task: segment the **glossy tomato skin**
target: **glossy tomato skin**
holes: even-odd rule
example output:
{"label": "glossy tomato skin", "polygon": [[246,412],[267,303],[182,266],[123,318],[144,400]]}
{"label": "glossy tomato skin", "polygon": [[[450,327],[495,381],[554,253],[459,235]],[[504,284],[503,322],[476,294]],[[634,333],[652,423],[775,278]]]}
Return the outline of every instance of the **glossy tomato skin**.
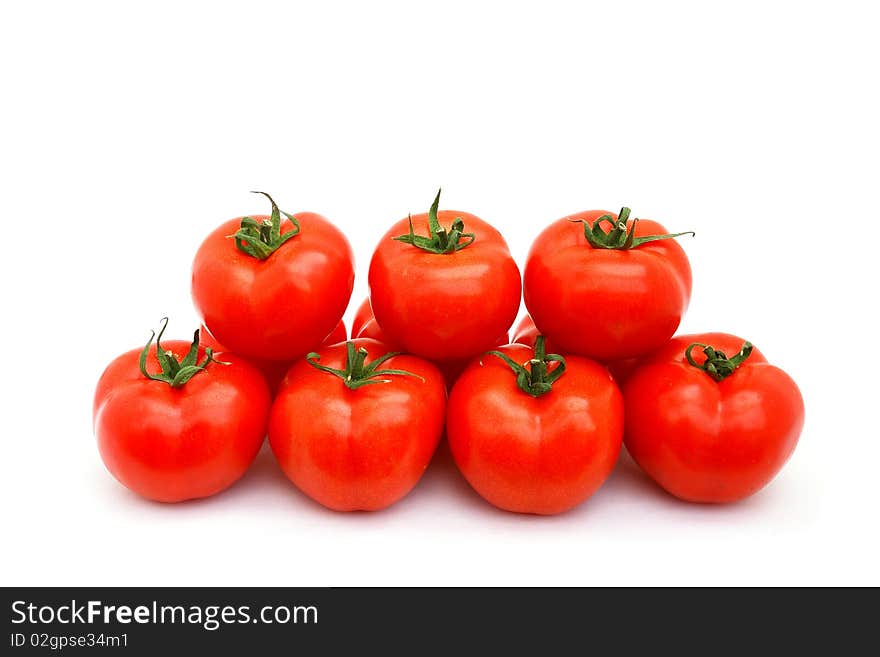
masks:
{"label": "glossy tomato skin", "polygon": [[[685,501],[711,503],[733,502],[752,495],[770,482],[790,457],[798,441],[804,423],[804,403],[797,385],[784,371],[769,364],[757,348],[732,375],[718,383],[703,371],[688,364],[683,353],[692,342],[708,344],[730,356],[739,352],[745,340],[723,332],[693,335],[677,336],[639,365],[623,385],[626,413],[626,448],[639,466],[665,490]],[[697,348],[692,354],[699,363],[706,357]]]}
{"label": "glossy tomato skin", "polygon": [[[218,355],[218,359],[230,364],[211,363],[179,388],[145,378],[137,367],[141,349],[135,349],[120,356],[110,363],[99,380],[94,397],[94,427],[100,454],[107,468],[121,484],[145,498],[162,502],[176,502],[210,496],[224,490],[243,475],[255,457],[265,437],[271,395],[261,373],[243,358],[229,353]],[[190,344],[182,341],[165,341],[162,347],[181,356],[189,351]],[[147,358],[147,371],[160,372],[154,344]]]}
{"label": "glossy tomato skin", "polygon": [[[325,338],[339,322],[351,296],[354,278],[353,255],[349,244],[343,233],[321,215],[304,212],[295,215],[301,226],[300,233],[282,245],[264,261],[254,258],[239,250],[230,236],[238,230],[242,218],[231,220],[221,225],[206,238],[195,256],[192,272],[192,295],[195,307],[213,336],[230,350],[240,355],[267,360],[292,360],[305,354]],[[293,227],[286,219],[281,226],[281,233],[286,235]],[[269,218],[255,214],[254,219],[260,221]]]}
{"label": "glossy tomato skin", "polygon": [[[338,377],[315,369],[303,359],[291,368],[275,400],[270,417],[269,442],[282,470],[301,491],[324,506],[337,511],[376,510],[385,508],[404,497],[416,485],[430,462],[442,434],[445,414],[446,394],[441,374],[431,363],[413,356],[398,355],[383,363],[382,368],[404,369],[423,378],[388,374],[389,382],[365,386],[350,391]],[[344,369],[346,356],[345,344],[322,348],[320,364]],[[355,345],[369,350],[368,362],[388,352],[388,347],[370,339],[354,339]]]}
{"label": "glossy tomato skin", "polygon": [[[447,422],[447,437],[454,458],[461,472],[474,489],[491,504],[508,511],[538,514],[556,514],[577,506],[593,494],[609,476],[617,460],[623,438],[623,405],[621,393],[604,367],[591,360],[575,356],[566,357],[567,370],[554,384],[550,392],[535,398],[521,391],[510,368],[496,356],[487,355],[475,361],[461,374],[450,395]],[[522,364],[533,356],[535,350],[515,343],[499,349],[517,362]]]}
{"label": "glossy tomato skin", "polygon": [[[252,358],[247,358],[262,373],[273,395],[277,392],[279,386],[286,373],[292,364],[291,360],[271,360]],[[200,344],[205,348],[210,347],[216,352],[226,352],[230,351],[212,336],[204,324],[200,327]],[[341,319],[334,329],[323,341],[322,346],[346,341],[347,335],[344,323]]]}
{"label": "glossy tomato skin", "polygon": [[[400,344],[407,352],[433,360],[458,360],[471,357],[491,348],[496,337],[506,333],[517,314],[521,297],[520,273],[501,234],[491,226],[472,214],[454,211],[439,211],[438,216],[441,225],[448,227],[458,217],[464,221],[465,231],[475,233],[475,241],[469,246],[450,254],[433,254],[392,238],[409,232],[408,219],[400,220],[384,235],[374,253],[369,270],[370,300],[375,318],[395,343]],[[428,214],[412,215],[415,233],[428,235]]]}
{"label": "glossy tomato skin", "polygon": [[[524,298],[526,306],[538,329],[564,353],[580,354],[605,363],[641,356],[661,347],[675,332],[689,303],[692,285],[691,269],[686,255],[675,239],[653,241],[629,250],[594,249],[585,238],[583,224],[572,222],[584,220],[591,224],[603,214],[617,218],[616,214],[598,210],[579,213],[554,222],[540,234],[530,249],[524,270]],[[650,220],[639,220],[635,230],[636,237],[669,232],[663,226]]]}

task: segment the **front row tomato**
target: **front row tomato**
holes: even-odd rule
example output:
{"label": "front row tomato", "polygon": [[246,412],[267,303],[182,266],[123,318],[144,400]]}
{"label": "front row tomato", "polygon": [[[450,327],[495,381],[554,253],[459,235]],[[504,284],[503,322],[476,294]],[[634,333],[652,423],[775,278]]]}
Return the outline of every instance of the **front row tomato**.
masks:
{"label": "front row tomato", "polygon": [[620,451],[623,435],[623,403],[621,393],[603,365],[582,357],[545,354],[543,337],[538,337],[534,349],[518,344],[507,345],[471,363],[455,384],[450,395],[447,422],[447,436],[453,456],[461,472],[474,489],[489,502],[502,509],[523,513],[552,514],[563,512],[580,504],[597,490],[611,473]]}
{"label": "front row tomato", "polygon": [[[446,391],[441,373],[431,363],[414,356],[390,353],[382,343],[368,339],[357,339],[328,347],[295,364],[283,381],[270,414],[269,439],[273,451],[283,471],[302,492],[327,507],[339,511],[383,509],[404,497],[418,482],[428,465],[442,435],[446,404]],[[368,352],[374,358],[367,363]]]}
{"label": "front row tomato", "polygon": [[624,386],[626,414],[626,447],[639,466],[664,489],[683,500],[698,502],[732,502],[749,496],[768,484],[789,458],[797,443],[804,421],[804,404],[797,385],[784,371],[768,363],[762,354],[749,343],[735,336],[722,333],[677,336],[644,361],[629,377]]}
{"label": "front row tomato", "polygon": [[162,502],[175,502],[213,495],[228,487],[242,476],[254,459],[264,439],[271,400],[267,385],[259,371],[245,359],[233,354],[223,353],[217,359],[211,348],[200,347],[198,330],[191,344],[183,341],[160,342],[168,320],[164,320],[159,335],[153,335],[145,348],[129,351],[112,361],[100,378],[94,397],[94,428],[101,456],[107,468],[122,484],[143,497]]}

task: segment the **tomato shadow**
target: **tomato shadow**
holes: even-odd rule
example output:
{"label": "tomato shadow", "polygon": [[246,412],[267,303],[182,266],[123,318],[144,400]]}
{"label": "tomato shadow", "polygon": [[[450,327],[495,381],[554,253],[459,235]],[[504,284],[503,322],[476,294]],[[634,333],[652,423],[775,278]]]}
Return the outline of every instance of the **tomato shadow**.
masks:
{"label": "tomato shadow", "polygon": [[430,464],[421,480],[411,495],[417,498],[426,497],[447,499],[454,505],[473,508],[479,510],[487,510],[491,513],[500,511],[484,500],[470,485],[461,473],[456,465],[445,435],[439,444]]}
{"label": "tomato shadow", "polygon": [[441,500],[444,505],[455,504],[501,513],[482,499],[470,486],[459,472],[444,437],[440,443],[424,475],[409,494],[388,508],[376,511],[355,511],[339,512],[328,508],[313,500],[297,488],[285,475],[278,464],[268,444],[264,445],[248,472],[228,491],[216,497],[227,497],[255,498],[251,502],[266,506],[266,499],[273,499],[293,512],[310,512],[329,520],[342,520],[356,523],[361,522],[384,523],[407,513],[422,513],[426,498],[436,501]]}
{"label": "tomato shadow", "polygon": [[[605,489],[601,489],[591,499],[575,508],[560,514],[548,515],[510,512],[496,507],[481,497],[470,485],[459,470],[452,456],[448,443],[444,437],[425,475],[410,498],[444,498],[456,508],[472,516],[476,514],[480,519],[499,525],[515,526],[525,524],[553,524],[570,522],[576,515],[579,519],[598,510],[591,502]],[[422,500],[413,499],[412,502],[421,505]]]}
{"label": "tomato shadow", "polygon": [[736,502],[719,504],[691,502],[680,499],[669,493],[651,479],[638,465],[624,447],[621,452],[614,470],[606,483],[593,499],[607,496],[612,501],[623,504],[652,504],[665,510],[689,514],[695,517],[702,516],[716,516],[737,515],[750,512],[768,503],[766,495],[762,495],[760,491],[755,495]]}
{"label": "tomato shadow", "polygon": [[225,512],[229,504],[252,509],[255,514],[273,514],[279,508],[290,514],[306,513],[321,521],[368,522],[382,524],[409,514],[423,514],[427,506],[446,516],[450,509],[493,522],[511,525],[538,523],[547,524],[578,522],[608,513],[613,507],[642,505],[649,513],[652,506],[654,511],[684,513],[695,517],[738,515],[772,503],[772,495],[759,493],[745,500],[731,504],[694,504],[674,497],[652,481],[638,466],[624,448],[610,477],[593,496],[577,507],[567,512],[550,516],[514,513],[499,509],[482,498],[468,483],[455,464],[448,444],[444,436],[422,479],[407,496],[387,509],[376,511],[337,512],[327,508],[302,493],[284,474],[266,441],[246,474],[227,490],[211,497],[171,504],[147,501],[124,488],[124,504],[142,506],[146,504],[156,512],[174,507],[175,512],[186,514],[188,509],[213,509],[216,504],[219,512]]}
{"label": "tomato shadow", "polygon": [[260,491],[277,491],[283,488],[288,488],[296,492],[299,496],[304,497],[286,476],[279,466],[269,445],[266,441],[251,466],[239,482],[234,485],[233,489],[245,489],[249,492],[264,494]]}
{"label": "tomato shadow", "polygon": [[417,504],[421,508],[424,498],[446,498],[453,505],[470,514],[476,514],[493,522],[511,525],[540,523],[548,525],[580,523],[615,513],[621,506],[642,508],[647,512],[686,514],[697,520],[701,518],[708,519],[751,512],[763,503],[761,494],[733,504],[700,504],[683,501],[665,491],[644,473],[623,447],[614,469],[606,482],[594,495],[578,506],[566,512],[554,515],[525,514],[513,513],[496,508],[476,493],[457,468],[445,438],[441,443],[424,477],[414,492],[400,504]]}
{"label": "tomato shadow", "polygon": [[251,467],[242,479],[233,488],[240,489],[248,497],[253,496],[256,503],[263,507],[269,507],[282,505],[291,511],[305,511],[329,516],[338,516],[339,512],[331,510],[312,499],[297,488],[285,474],[279,465],[267,441],[262,448]]}
{"label": "tomato shadow", "polygon": [[[496,507],[481,497],[470,485],[459,470],[452,456],[448,443],[445,438],[441,442],[426,473],[412,494],[398,505],[413,503],[421,506],[428,500],[444,498],[453,506],[471,515],[476,514],[490,522],[511,525],[539,523],[552,524],[571,522],[575,517],[579,523],[586,516],[598,514],[615,494],[632,495],[651,495],[659,500],[677,502],[646,477],[627,454],[622,453],[621,460],[603,487],[581,505],[564,513],[549,515],[510,512]],[[632,488],[640,489],[633,493]]]}
{"label": "tomato shadow", "polygon": [[211,509],[215,506],[225,509],[231,506],[248,507],[258,513],[272,510],[280,504],[289,506],[292,499],[295,504],[294,511],[299,509],[324,511],[328,513],[333,513],[302,493],[290,482],[277,463],[267,441],[262,446],[255,459],[243,476],[228,488],[212,496],[169,504],[146,500],[126,489],[129,504],[147,504],[156,511],[172,508],[178,513],[185,513],[189,510],[200,510]]}
{"label": "tomato shadow", "polygon": [[650,499],[659,503],[666,503],[672,506],[677,506],[684,503],[668,493],[653,481],[636,463],[624,447],[621,451],[615,467],[608,480],[600,491],[606,491],[612,495],[639,496],[641,500]]}

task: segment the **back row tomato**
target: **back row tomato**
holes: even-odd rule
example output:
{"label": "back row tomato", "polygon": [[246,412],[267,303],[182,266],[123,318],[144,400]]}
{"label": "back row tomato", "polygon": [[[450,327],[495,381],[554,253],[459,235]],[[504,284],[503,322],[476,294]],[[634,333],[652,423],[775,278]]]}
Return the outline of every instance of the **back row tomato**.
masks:
{"label": "back row tomato", "polygon": [[[200,246],[192,266],[192,297],[197,310],[213,337],[235,353],[262,360],[289,361],[302,356],[324,340],[340,320],[350,298],[354,279],[353,256],[349,243],[342,232],[321,215],[305,212],[294,215],[282,212],[268,194],[263,193],[271,203],[271,215],[238,218],[227,221],[211,233]],[[288,221],[281,221],[282,213]]]}
{"label": "back row tomato", "polygon": [[470,213],[438,210],[440,194],[439,190],[428,213],[411,216],[396,223],[379,242],[371,261],[369,270],[370,304],[376,320],[393,342],[408,352],[436,361],[450,361],[470,358],[492,348],[497,337],[506,333],[516,317],[521,297],[520,273],[501,234],[489,224]]}
{"label": "back row tomato", "polygon": [[690,265],[684,252],[674,238],[687,233],[668,234],[661,224],[647,220],[629,219],[629,209],[624,207],[619,215],[597,210],[575,214],[552,223],[535,239],[527,258],[524,275],[524,301],[537,329],[565,353],[580,354],[605,363],[644,355],[661,346],[676,331],[689,301],[692,283]]}

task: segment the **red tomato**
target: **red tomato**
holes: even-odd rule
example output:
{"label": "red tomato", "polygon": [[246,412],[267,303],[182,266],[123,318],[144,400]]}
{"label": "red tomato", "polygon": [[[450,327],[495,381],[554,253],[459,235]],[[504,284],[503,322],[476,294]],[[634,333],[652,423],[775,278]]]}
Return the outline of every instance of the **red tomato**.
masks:
{"label": "red tomato", "polygon": [[[448,404],[447,437],[454,459],[465,478],[482,497],[501,509],[523,513],[552,514],[563,512],[580,504],[597,490],[611,473],[619,453],[623,435],[623,405],[621,393],[604,367],[593,361],[575,356],[543,355],[543,344],[535,349],[514,343],[471,363],[453,387]],[[503,354],[509,361],[502,360],[496,353]]]}
{"label": "red tomato", "polygon": [[354,281],[353,256],[348,241],[340,231],[321,215],[305,212],[294,216],[284,213],[288,220],[281,223],[279,207],[271,199],[273,215],[239,218],[225,222],[206,238],[195,256],[192,274],[192,295],[197,310],[213,336],[236,354],[267,360],[290,360],[300,357],[320,343],[337,325],[348,303]]}
{"label": "red tomato", "polygon": [[[271,411],[269,430],[270,444],[283,471],[300,490],[323,505],[338,511],[383,509],[404,497],[417,483],[428,466],[443,431],[446,395],[441,374],[432,364],[414,356],[402,355],[386,357],[387,347],[370,339],[356,339],[347,343],[327,347],[294,365],[283,382]],[[366,363],[367,352],[376,359]]]}
{"label": "red tomato", "polygon": [[498,231],[472,214],[454,211],[438,211],[439,191],[430,211],[398,222],[382,238],[373,256],[369,269],[370,299],[375,317],[394,343],[402,346],[405,351],[434,360],[457,360],[477,355],[492,347],[496,336],[504,334],[515,319],[520,303],[521,289],[520,274],[503,238]]}
{"label": "red tomato", "polygon": [[[722,333],[676,336],[637,368],[624,385],[626,412],[626,446],[633,458],[648,475],[670,493],[684,500],[696,502],[732,502],[751,495],[766,485],[784,465],[796,446],[804,421],[804,406],[798,387],[786,373],[769,363],[759,351],[739,337]],[[691,351],[692,365],[685,354],[693,343],[699,343]]]}
{"label": "red tomato", "polygon": [[[602,211],[587,211],[558,220],[546,228],[533,243],[526,262],[524,277],[525,304],[539,330],[564,353],[579,354],[605,362],[640,356],[660,347],[675,332],[688,305],[692,283],[690,266],[684,251],[659,223],[647,220],[628,220],[629,210],[624,207],[620,216]],[[606,232],[602,227],[608,222],[614,227]]]}
{"label": "red tomato", "polygon": [[368,321],[374,317],[369,298],[365,298],[356,310],[352,323],[352,336],[356,336],[367,321]]}
{"label": "red tomato", "polygon": [[[198,332],[192,344],[182,341],[168,341],[161,344],[164,368],[156,354],[164,327],[164,323],[154,346],[130,351],[112,361],[99,380],[94,399],[94,427],[101,456],[107,468],[122,484],[143,497],[162,502],[174,502],[209,496],[224,490],[242,476],[256,456],[265,436],[270,402],[269,390],[260,373],[243,358],[224,352],[215,363],[212,351],[198,346]],[[180,372],[173,386],[173,372]]]}
{"label": "red tomato", "polygon": [[[281,361],[250,358],[248,360],[258,368],[263,375],[272,393],[276,392],[283,378],[293,361],[289,360]],[[203,324],[200,330],[201,345],[206,348],[210,347],[216,352],[229,352],[226,348],[215,339]],[[328,345],[343,342],[348,338],[344,322],[340,320],[332,332],[323,340],[322,345]]]}

